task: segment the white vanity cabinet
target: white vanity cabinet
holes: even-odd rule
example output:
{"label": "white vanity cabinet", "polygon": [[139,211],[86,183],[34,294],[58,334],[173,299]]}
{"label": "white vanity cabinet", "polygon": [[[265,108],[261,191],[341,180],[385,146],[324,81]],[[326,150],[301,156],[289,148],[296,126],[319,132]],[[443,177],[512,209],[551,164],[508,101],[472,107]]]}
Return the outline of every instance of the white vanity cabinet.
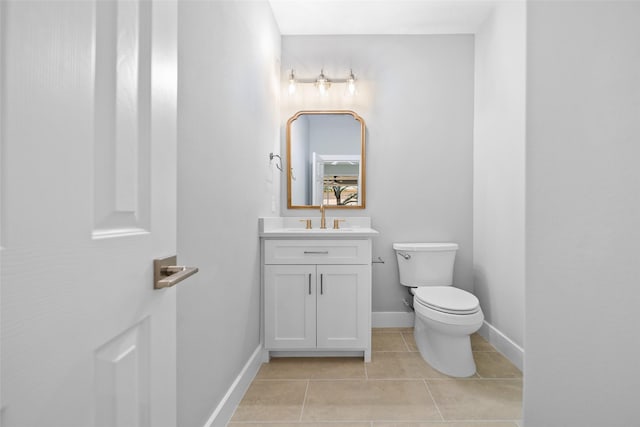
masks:
{"label": "white vanity cabinet", "polygon": [[264,332],[265,348],[270,351],[324,352],[328,354],[339,352],[363,352],[365,361],[370,361],[371,352],[371,239],[310,239],[263,239]]}

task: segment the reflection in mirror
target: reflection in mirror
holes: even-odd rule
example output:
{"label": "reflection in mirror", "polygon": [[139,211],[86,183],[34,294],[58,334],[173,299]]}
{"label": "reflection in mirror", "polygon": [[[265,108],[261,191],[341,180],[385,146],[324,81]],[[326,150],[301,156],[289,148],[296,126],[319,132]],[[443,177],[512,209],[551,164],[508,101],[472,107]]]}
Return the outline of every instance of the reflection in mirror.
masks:
{"label": "reflection in mirror", "polygon": [[288,208],[307,208],[318,207],[322,204],[339,208],[365,208],[365,121],[353,111],[302,111],[295,114],[287,123],[288,199]]}

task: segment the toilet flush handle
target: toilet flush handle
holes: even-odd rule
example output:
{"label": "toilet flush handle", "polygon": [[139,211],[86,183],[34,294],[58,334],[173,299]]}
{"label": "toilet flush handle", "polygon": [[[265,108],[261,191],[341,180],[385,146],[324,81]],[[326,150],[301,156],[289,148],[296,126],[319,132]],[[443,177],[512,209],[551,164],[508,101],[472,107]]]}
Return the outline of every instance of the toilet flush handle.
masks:
{"label": "toilet flush handle", "polygon": [[402,256],[405,260],[409,260],[411,257],[411,255],[403,252],[398,252],[398,255]]}

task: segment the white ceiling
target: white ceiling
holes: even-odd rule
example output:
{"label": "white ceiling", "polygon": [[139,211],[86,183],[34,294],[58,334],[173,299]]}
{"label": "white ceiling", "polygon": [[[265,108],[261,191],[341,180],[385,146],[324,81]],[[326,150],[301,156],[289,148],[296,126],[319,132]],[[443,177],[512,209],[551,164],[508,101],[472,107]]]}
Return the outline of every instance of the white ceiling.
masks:
{"label": "white ceiling", "polygon": [[477,28],[486,18],[497,1],[524,1],[522,0],[269,0],[282,35],[381,34],[458,34],[475,33]]}

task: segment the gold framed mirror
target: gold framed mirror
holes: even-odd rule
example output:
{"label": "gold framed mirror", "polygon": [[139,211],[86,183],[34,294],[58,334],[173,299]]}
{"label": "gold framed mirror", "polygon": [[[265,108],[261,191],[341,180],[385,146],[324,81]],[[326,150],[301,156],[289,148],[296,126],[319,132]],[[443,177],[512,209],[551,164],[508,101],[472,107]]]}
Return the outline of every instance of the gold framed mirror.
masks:
{"label": "gold framed mirror", "polygon": [[319,208],[321,204],[331,208],[344,209],[364,209],[366,197],[365,149],[366,144],[364,119],[353,111],[345,110],[319,111],[299,111],[288,120],[286,128],[287,160],[287,207],[291,209]]}

